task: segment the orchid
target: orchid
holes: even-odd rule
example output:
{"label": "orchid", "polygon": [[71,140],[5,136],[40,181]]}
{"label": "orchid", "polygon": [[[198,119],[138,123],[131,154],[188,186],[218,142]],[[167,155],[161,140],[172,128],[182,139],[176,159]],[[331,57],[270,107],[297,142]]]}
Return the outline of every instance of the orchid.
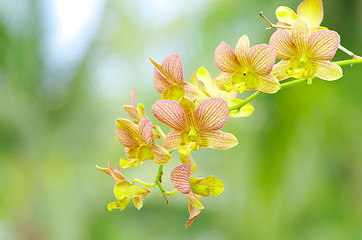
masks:
{"label": "orchid", "polygon": [[101,171],[111,176],[115,184],[114,191],[115,197],[117,198],[117,202],[113,202],[109,203],[107,207],[110,212],[114,209],[119,209],[122,211],[127,206],[129,202],[133,199],[135,207],[139,210],[143,205],[143,199],[149,192],[149,190],[145,188],[141,188],[137,186],[133,186],[122,174],[118,165],[116,170],[113,169],[109,160],[108,164],[108,168],[101,168],[97,166]]}
{"label": "orchid", "polygon": [[202,179],[191,177],[191,170],[190,166],[186,164],[183,164],[173,169],[170,176],[171,184],[180,192],[187,195],[189,202],[189,210],[190,216],[186,224],[186,228],[188,228],[200,214],[204,207],[201,203],[201,196],[209,196],[211,192],[213,196],[217,196],[223,192],[224,186],[222,182],[218,179],[212,176]]}
{"label": "orchid", "polygon": [[277,30],[270,38],[270,45],[275,49],[277,56],[281,61],[275,65],[272,73],[280,80],[283,80],[289,77],[300,78],[305,78],[309,79],[313,76],[315,76],[325,80],[335,80],[342,77],[342,69],[336,64],[329,61],[335,56],[335,54],[340,42],[340,38],[337,32],[329,30],[321,30],[310,33],[307,24],[302,19],[298,19],[294,24],[290,34],[287,30],[281,29]]}
{"label": "orchid", "polygon": [[192,100],[196,99],[198,94],[197,90],[191,83],[184,82],[182,66],[181,59],[178,54],[172,54],[167,56],[161,65],[151,58],[149,58],[152,64],[155,66],[154,71],[154,84],[157,91],[162,94],[162,98],[165,99],[178,100],[183,96],[185,96]]}
{"label": "orchid", "polygon": [[296,14],[292,9],[283,6],[276,8],[276,15],[279,22],[278,23],[279,26],[292,26],[299,17],[304,20],[308,26],[311,32],[318,30],[326,29],[328,28],[320,26],[323,19],[323,5],[322,0],[305,0],[298,6]]}
{"label": "orchid", "polygon": [[125,160],[121,159],[120,165],[125,168],[131,166],[136,166],[141,161],[152,159],[154,163],[159,164],[165,164],[169,162],[172,158],[170,154],[163,148],[155,144],[154,139],[154,134],[151,120],[145,118],[140,121],[138,126],[132,121],[125,119],[117,119],[117,127],[116,136],[119,142],[126,147],[125,152],[127,157],[130,161]]}
{"label": "orchid", "polygon": [[[197,101],[202,101],[212,97],[220,97],[227,101],[229,107],[239,103],[243,101],[243,100],[235,98],[237,94],[236,92],[232,93],[229,93],[225,91],[222,91],[216,87],[215,79],[211,79],[210,75],[204,67],[200,67],[198,71],[192,76],[191,83],[197,87],[199,94]],[[234,118],[241,117],[246,117],[250,115],[254,110],[254,109],[250,104],[246,104],[241,108],[235,111],[230,111],[229,116]]]}
{"label": "orchid", "polygon": [[216,77],[216,83],[219,89],[228,92],[242,92],[246,89],[253,90],[257,90],[268,93],[276,93],[280,88],[279,82],[271,73],[276,56],[275,51],[270,46],[263,44],[255,45],[249,49],[249,38],[244,34],[239,40],[233,52],[230,46],[223,42],[215,49],[215,62],[217,66],[223,73],[222,73]]}
{"label": "orchid", "polygon": [[228,116],[228,106],[226,101],[221,98],[210,98],[203,101],[196,107],[194,103],[184,96],[179,102],[171,100],[160,100],[155,103],[152,108],[154,116],[160,121],[174,129],[163,139],[163,147],[168,150],[175,149],[177,148],[181,154],[188,155],[191,150],[196,150],[200,147],[206,147],[218,149],[228,149],[237,145],[237,140],[234,135],[220,131],[219,130],[226,124]]}

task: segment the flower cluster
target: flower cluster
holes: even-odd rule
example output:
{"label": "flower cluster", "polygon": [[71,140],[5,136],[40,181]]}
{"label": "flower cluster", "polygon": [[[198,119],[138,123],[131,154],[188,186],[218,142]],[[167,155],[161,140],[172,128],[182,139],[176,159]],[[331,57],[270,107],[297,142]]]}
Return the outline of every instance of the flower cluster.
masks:
{"label": "flower cluster", "polygon": [[[131,106],[125,104],[124,109],[132,120],[117,118],[116,139],[124,146],[125,156],[114,170],[108,162],[108,168],[98,168],[103,172],[111,176],[115,184],[114,193],[117,201],[107,205],[109,210],[118,209],[123,210],[132,198],[137,209],[141,209],[144,197],[148,195],[152,187],[158,187],[167,202],[167,196],[179,193],[184,194],[189,202],[188,208],[190,216],[186,224],[187,229],[200,214],[204,208],[201,199],[210,195],[217,196],[223,192],[224,188],[222,181],[212,175],[204,178],[194,177],[198,163],[191,157],[192,152],[204,148],[220,149],[224,150],[232,148],[238,144],[238,140],[233,134],[222,131],[229,117],[248,117],[255,110],[249,103],[262,93],[274,94],[284,87],[303,82],[312,83],[312,77],[330,81],[342,78],[342,68],[338,65],[345,65],[345,62],[330,62],[340,45],[339,33],[320,26],[323,18],[322,0],[306,0],[299,5],[297,13],[286,7],[280,7],[275,11],[279,21],[276,25],[272,24],[261,14],[271,27],[278,29],[271,35],[269,43],[250,46],[249,38],[245,35],[241,36],[234,50],[224,42],[217,46],[215,52],[215,63],[220,73],[212,77],[205,68],[201,67],[191,75],[190,82],[185,82],[180,55],[175,53],[167,56],[160,65],[150,56],[150,60],[154,67],[154,85],[161,98],[152,105],[152,113],[158,121],[173,129],[166,135],[159,125],[154,125],[144,112],[145,108],[141,103],[136,106],[135,89],[131,92]],[[151,183],[146,183],[138,179],[128,181],[120,171],[129,167],[141,165],[148,159],[159,166],[155,181]],[[179,156],[180,164],[170,172],[170,181],[175,190],[166,192],[162,186],[163,166]],[[245,100],[237,98],[237,94],[249,90],[257,90]],[[176,149],[179,155],[171,155]]]}

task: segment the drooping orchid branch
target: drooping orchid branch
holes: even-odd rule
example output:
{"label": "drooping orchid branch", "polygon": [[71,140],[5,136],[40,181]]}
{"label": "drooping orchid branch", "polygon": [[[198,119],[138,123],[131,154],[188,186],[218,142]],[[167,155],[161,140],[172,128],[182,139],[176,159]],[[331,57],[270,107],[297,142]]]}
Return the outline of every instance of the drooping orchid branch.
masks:
{"label": "drooping orchid branch", "polygon": [[[311,84],[314,78],[330,81],[337,80],[343,76],[342,66],[362,63],[362,58],[341,46],[339,34],[320,25],[323,18],[323,7],[322,0],[305,0],[299,5],[296,14],[292,9],[282,6],[276,9],[278,23],[274,24],[265,17],[261,11],[260,15],[269,25],[269,29],[277,29],[270,38],[269,43],[250,46],[248,35],[242,35],[234,49],[224,42],[215,49],[214,61],[221,73],[212,78],[205,68],[201,67],[193,74],[189,83],[184,81],[181,58],[177,53],[171,54],[160,64],[150,57],[150,61],[154,66],[154,88],[160,93],[162,98],[152,105],[152,112],[155,118],[173,129],[166,134],[144,114],[144,105],[136,103],[134,88],[131,94],[131,105],[125,105],[124,110],[132,120],[117,119],[116,138],[125,148],[126,159],[121,158],[119,165],[113,169],[108,161],[108,168],[98,168],[103,172],[111,176],[115,185],[114,192],[117,201],[108,204],[108,210],[118,209],[123,210],[132,199],[137,210],[142,207],[143,200],[150,192],[149,188],[158,187],[167,204],[167,196],[182,193],[188,198],[190,216],[185,225],[187,229],[200,214],[204,208],[201,199],[210,195],[217,196],[223,192],[224,186],[221,180],[211,175],[204,178],[197,178],[193,176],[196,169],[196,162],[190,154],[200,148],[227,149],[237,146],[239,140],[231,133],[222,132],[221,128],[225,125],[229,117],[237,118],[248,116],[255,110],[249,103],[264,93],[276,93],[281,89],[304,83]],[[129,182],[120,171],[131,166],[136,167],[150,160],[159,166],[154,183],[148,183],[136,178]],[[172,170],[170,177],[171,183],[175,190],[166,192],[162,184],[164,166],[174,158],[170,155],[176,149],[180,155],[181,164]],[[354,59],[331,62],[338,48]],[[257,90],[244,100],[237,98],[237,92],[241,93],[245,90]],[[162,144],[158,145],[155,141],[162,136]],[[281,60],[275,64],[276,59]]]}

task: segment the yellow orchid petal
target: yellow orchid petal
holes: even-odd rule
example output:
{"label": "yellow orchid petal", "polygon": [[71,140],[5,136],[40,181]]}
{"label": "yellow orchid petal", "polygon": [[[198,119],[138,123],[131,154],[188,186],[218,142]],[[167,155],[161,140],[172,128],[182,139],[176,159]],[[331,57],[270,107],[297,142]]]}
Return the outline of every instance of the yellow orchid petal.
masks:
{"label": "yellow orchid petal", "polygon": [[149,59],[151,62],[160,73],[162,73],[162,75],[166,76],[166,72],[164,71],[162,66],[155,61],[152,57],[149,57]]}
{"label": "yellow orchid petal", "polygon": [[[138,126],[133,122],[127,119],[117,119],[117,128],[122,131],[117,132],[117,137],[120,142],[124,145],[128,147],[129,147],[128,144],[126,143],[131,142],[129,143],[135,142],[142,143],[143,141],[138,131]],[[122,143],[123,141],[127,144],[127,145],[126,145]]]}
{"label": "yellow orchid petal", "polygon": [[170,85],[169,87],[165,89],[162,93],[162,99],[168,99],[177,101],[182,97],[185,95],[185,91],[179,86],[175,85]]}
{"label": "yellow orchid petal", "polygon": [[257,85],[255,89],[266,93],[276,93],[280,88],[280,84],[277,78],[274,76],[270,74],[268,75],[263,75],[255,76]]}
{"label": "yellow orchid petal", "polygon": [[215,81],[217,88],[223,91],[227,91],[226,90],[225,86],[231,84],[232,84],[232,73],[221,73],[215,77]]}
{"label": "yellow orchid petal", "polygon": [[189,130],[196,127],[195,113],[196,109],[195,104],[187,98],[186,97],[182,97],[179,102],[180,106],[182,109],[185,115],[185,130]]}
{"label": "yellow orchid petal", "polygon": [[[242,108],[229,112],[229,116],[233,118],[247,117],[247,116],[251,115],[251,114],[254,110],[254,108],[249,103],[245,105]],[[243,102],[243,100],[234,98],[231,99],[227,101],[229,106],[233,106],[239,103]]]}
{"label": "yellow orchid petal", "polygon": [[291,34],[291,36],[297,49],[300,54],[306,53],[308,48],[308,39],[310,35],[309,29],[307,24],[301,19],[300,18],[296,20],[292,27]]}
{"label": "yellow orchid petal", "polygon": [[337,50],[340,43],[340,37],[338,33],[334,31],[328,30],[321,30],[319,31],[315,31],[310,37],[308,41],[309,52],[311,60],[331,60],[334,56]]}
{"label": "yellow orchid petal", "polygon": [[190,182],[192,190],[195,194],[198,194],[204,196],[209,196],[210,192],[211,192],[213,196],[217,196],[221,194],[224,190],[224,186],[223,182],[219,179],[211,175],[204,179],[200,179],[192,177],[190,178]]}
{"label": "yellow orchid petal", "polygon": [[197,167],[195,162],[191,155],[190,154],[186,156],[187,155],[180,154],[180,159],[182,164],[186,164],[190,166],[190,175],[192,175],[194,171],[195,171]]}
{"label": "yellow orchid petal", "polygon": [[342,77],[343,76],[343,72],[341,68],[341,67],[336,64],[329,61],[317,61],[311,63],[317,67],[317,72],[316,70],[315,76],[324,80],[331,81],[336,80]]}
{"label": "yellow orchid petal", "polygon": [[236,46],[235,49],[235,54],[239,62],[242,67],[248,67],[247,53],[248,53],[250,43],[249,39],[247,35],[243,35],[238,41]]}
{"label": "yellow orchid petal", "polygon": [[200,81],[203,84],[205,92],[206,92],[206,96],[210,97],[213,96],[217,96],[218,93],[215,85],[210,75],[204,67],[200,67],[197,72],[196,75],[196,79]]}
{"label": "yellow orchid petal", "polygon": [[287,7],[283,6],[276,8],[276,16],[279,22],[290,25],[294,25],[293,24],[298,17],[296,13],[291,9]]}
{"label": "yellow orchid petal", "polygon": [[312,28],[316,27],[320,25],[323,19],[323,7],[322,0],[306,0],[299,5],[297,9],[297,14],[300,18],[304,19],[307,24]]}
{"label": "yellow orchid petal", "polygon": [[153,150],[154,154],[154,158],[153,162],[156,164],[167,164],[172,158],[172,157],[165,148],[161,147],[157,145],[155,145],[152,150]]}
{"label": "yellow orchid petal", "polygon": [[143,202],[144,196],[140,196],[138,197],[134,197],[133,199],[135,207],[139,210],[142,208],[143,204]]}
{"label": "yellow orchid petal", "polygon": [[196,208],[200,209],[204,209],[204,207],[201,203],[199,199],[195,196],[195,194],[190,191],[191,192],[187,195],[188,201],[189,199],[190,204]]}
{"label": "yellow orchid petal", "polygon": [[107,205],[107,209],[110,211],[112,211],[114,209],[120,209],[121,211],[124,210],[124,209],[128,204],[130,200],[131,199],[125,199],[124,201],[116,202],[112,202]]}
{"label": "yellow orchid petal", "polygon": [[211,131],[200,133],[200,141],[199,146],[202,147],[207,147],[217,149],[229,149],[237,145],[238,141],[236,137],[232,134],[223,132],[218,130],[214,131]]}
{"label": "yellow orchid petal", "polygon": [[155,158],[154,157],[154,153],[153,149],[147,146],[143,145],[142,144],[139,148],[139,149],[137,157],[140,160],[138,161],[143,161],[147,160]]}
{"label": "yellow orchid petal", "polygon": [[121,158],[120,160],[120,164],[119,162],[121,168],[126,169],[124,168],[129,168],[130,166],[137,167],[138,163],[139,163],[139,159],[137,158],[133,159],[130,161],[129,161],[125,159]]}
{"label": "yellow orchid petal", "polygon": [[275,76],[279,81],[284,80],[290,77],[287,73],[287,67],[288,69],[290,65],[290,61],[288,60],[282,60],[275,65],[274,66],[272,71],[271,74]]}
{"label": "yellow orchid petal", "polygon": [[115,186],[114,193],[116,197],[119,201],[125,198],[126,198],[130,199],[135,197],[144,196],[148,194],[149,192],[149,190],[145,188],[143,188],[136,186],[128,184],[125,184],[121,182],[122,183],[119,183]]}

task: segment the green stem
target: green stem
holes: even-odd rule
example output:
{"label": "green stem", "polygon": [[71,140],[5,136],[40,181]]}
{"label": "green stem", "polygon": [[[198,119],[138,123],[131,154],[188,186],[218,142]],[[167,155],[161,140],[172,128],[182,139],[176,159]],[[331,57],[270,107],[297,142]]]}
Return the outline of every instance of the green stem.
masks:
{"label": "green stem", "polygon": [[163,165],[160,165],[158,171],[155,182],[158,186],[162,194],[166,201],[166,204],[168,204],[168,200],[166,196],[167,194],[167,192],[166,192],[161,184],[162,180],[163,169]]}
{"label": "green stem", "polygon": [[301,83],[308,81],[304,78],[299,78],[301,79],[298,79],[284,83],[283,83],[279,86],[281,86],[281,89],[285,89],[285,88]]}
{"label": "green stem", "polygon": [[349,65],[362,63],[362,59],[352,59],[348,60],[340,61],[334,62],[334,63],[340,66]]}
{"label": "green stem", "polygon": [[[242,102],[233,106],[232,105],[229,109],[229,112],[242,108],[242,107],[256,98],[262,94],[263,94],[263,92],[257,91],[250,96]],[[289,87],[303,82],[306,82],[306,79],[302,78],[301,79],[297,79],[286,83],[283,83],[279,86],[281,86],[281,89]]]}
{"label": "green stem", "polygon": [[257,91],[255,92],[250,96],[246,99],[240,103],[230,107],[229,110],[229,112],[242,108],[242,107],[256,98],[262,94],[264,92]]}

